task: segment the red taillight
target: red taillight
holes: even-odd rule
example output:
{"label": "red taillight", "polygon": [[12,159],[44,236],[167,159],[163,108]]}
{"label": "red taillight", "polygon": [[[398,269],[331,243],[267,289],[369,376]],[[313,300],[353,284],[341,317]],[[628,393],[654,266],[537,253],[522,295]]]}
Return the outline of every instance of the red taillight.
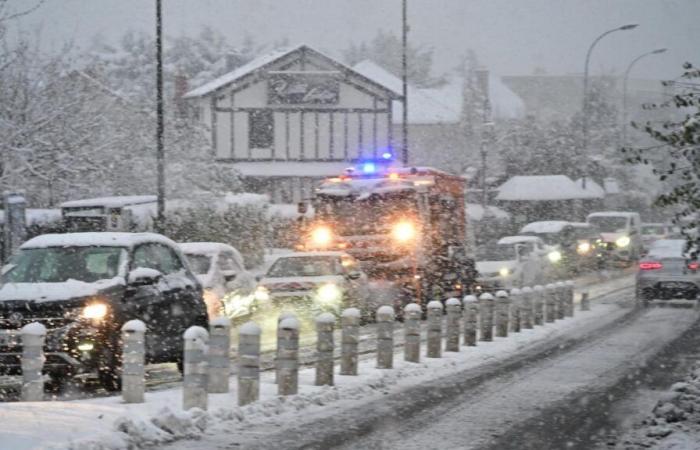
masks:
{"label": "red taillight", "polygon": [[700,263],[698,262],[692,262],[688,264],[687,268],[694,271],[698,270],[699,267],[700,269]]}
{"label": "red taillight", "polygon": [[640,262],[639,267],[642,270],[657,270],[662,268],[663,264],[659,262],[651,262],[647,261],[645,262]]}

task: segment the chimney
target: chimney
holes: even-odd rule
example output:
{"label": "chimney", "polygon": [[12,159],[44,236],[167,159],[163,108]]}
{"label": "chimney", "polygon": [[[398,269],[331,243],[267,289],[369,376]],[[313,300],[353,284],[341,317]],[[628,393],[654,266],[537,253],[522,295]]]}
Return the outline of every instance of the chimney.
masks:
{"label": "chimney", "polygon": [[188,89],[188,81],[186,76],[182,74],[176,74],[174,82],[174,98],[176,107],[178,112],[181,116],[185,116],[186,110],[186,100],[182,97],[187,93]]}

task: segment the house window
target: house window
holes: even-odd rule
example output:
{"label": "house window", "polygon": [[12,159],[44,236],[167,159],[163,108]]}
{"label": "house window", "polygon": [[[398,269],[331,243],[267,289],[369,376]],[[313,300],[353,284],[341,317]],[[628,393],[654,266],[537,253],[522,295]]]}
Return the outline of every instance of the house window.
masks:
{"label": "house window", "polygon": [[250,113],[249,118],[249,148],[272,148],[274,136],[273,117],[273,110],[257,110]]}

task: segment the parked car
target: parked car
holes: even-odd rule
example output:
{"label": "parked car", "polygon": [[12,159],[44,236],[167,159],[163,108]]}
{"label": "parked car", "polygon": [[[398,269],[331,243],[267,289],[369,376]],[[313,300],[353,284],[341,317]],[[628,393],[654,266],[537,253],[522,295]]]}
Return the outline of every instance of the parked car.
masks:
{"label": "parked car", "polygon": [[645,307],[652,301],[666,302],[679,299],[690,301],[693,305],[697,303],[697,299],[700,292],[700,264],[697,260],[690,257],[685,250],[686,241],[682,239],[662,239],[651,244],[649,251],[639,263],[639,267],[636,279],[636,291],[637,303]]}
{"label": "parked car", "polygon": [[478,273],[477,280],[477,290],[484,291],[529,286],[543,282],[547,278],[548,264],[546,260],[548,249],[542,240],[535,236],[507,236],[494,243],[477,249],[477,257],[476,268]]}
{"label": "parked car", "polygon": [[204,292],[204,299],[210,319],[224,314],[231,319],[242,319],[248,317],[251,312],[250,308],[256,284],[255,277],[245,269],[244,261],[238,250],[227,244],[212,242],[192,242],[188,243],[180,243],[179,247],[185,255],[193,271],[203,286]]}
{"label": "parked car", "polygon": [[673,231],[670,225],[662,223],[641,223],[641,239],[644,250],[648,250],[655,241],[662,239],[670,238],[673,233]]}
{"label": "parked car", "polygon": [[59,384],[78,374],[95,375],[107,391],[120,389],[121,344],[120,331],[123,324],[132,319],[141,319],[147,325],[146,356],[148,362],[178,362],[181,368],[184,330],[193,325],[207,326],[207,318],[201,285],[186,263],[176,244],[165,236],[149,233],[103,233],[48,234],[34,238],[24,243],[3,269],[0,290],[0,374],[11,375],[21,373],[19,331],[27,323],[40,322],[47,328],[44,371]]}
{"label": "parked car", "polygon": [[606,212],[596,212],[588,215],[587,222],[598,229],[601,235],[601,239],[600,248],[604,250],[608,257],[618,261],[628,262],[629,263],[637,260],[640,256],[642,252],[641,227],[641,222],[639,214],[634,212],[628,212],[608,211]]}
{"label": "parked car", "polygon": [[289,309],[297,310],[302,314],[316,315],[322,312],[330,312],[339,316],[343,309],[350,307],[358,308],[366,320],[370,318],[373,309],[369,302],[368,277],[361,269],[358,261],[347,253],[338,251],[327,252],[304,252],[294,253],[279,257],[270,267],[259,283],[255,295],[255,300],[258,311]]}

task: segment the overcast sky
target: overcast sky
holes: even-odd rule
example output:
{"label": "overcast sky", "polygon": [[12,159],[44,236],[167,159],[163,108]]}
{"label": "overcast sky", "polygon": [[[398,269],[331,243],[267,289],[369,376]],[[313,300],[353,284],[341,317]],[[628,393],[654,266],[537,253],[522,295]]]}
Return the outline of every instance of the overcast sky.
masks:
{"label": "overcast sky", "polygon": [[[615,33],[602,40],[595,50],[591,63],[592,73],[621,73],[635,56],[655,48],[669,47],[667,54],[652,56],[635,65],[634,78],[673,78],[679,74],[684,60],[700,64],[700,0],[408,0],[410,29],[409,40],[415,44],[434,48],[437,72],[451,70],[468,47],[474,49],[483,64],[499,75],[531,74],[535,68],[541,68],[550,74],[582,73],[586,50],[595,37],[604,31],[628,23],[640,23],[636,30]],[[261,44],[287,37],[292,44],[303,42],[336,56],[351,42],[370,40],[379,29],[400,33],[401,0],[164,0],[164,30],[168,35],[194,34],[204,23],[224,33],[235,43],[247,33]],[[155,0],[48,0],[38,10],[20,21],[25,32],[41,28],[42,44],[49,50],[70,39],[83,47],[97,32],[113,40],[129,29],[151,31],[154,27]],[[9,0],[16,9],[33,0]]]}

